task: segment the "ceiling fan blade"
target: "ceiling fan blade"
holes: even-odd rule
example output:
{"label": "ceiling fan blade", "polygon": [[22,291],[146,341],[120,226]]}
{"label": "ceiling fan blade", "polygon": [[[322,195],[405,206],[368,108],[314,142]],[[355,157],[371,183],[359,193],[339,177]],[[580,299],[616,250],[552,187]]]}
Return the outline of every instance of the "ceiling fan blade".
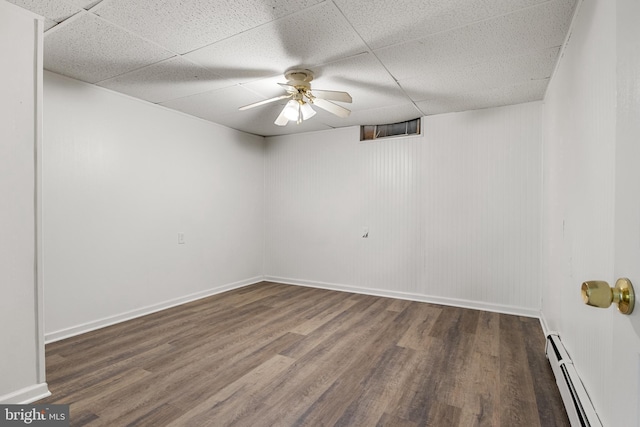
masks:
{"label": "ceiling fan blade", "polygon": [[279,86],[280,85],[291,94],[293,94],[298,93],[298,89],[294,86],[290,85],[286,83],[282,83],[278,82]]}
{"label": "ceiling fan blade", "polygon": [[327,111],[340,117],[345,118],[350,115],[351,111],[330,101],[320,98],[313,99],[313,104]]}
{"label": "ceiling fan blade", "polygon": [[285,126],[288,122],[289,121],[287,117],[285,115],[286,105],[273,123],[279,126]]}
{"label": "ceiling fan blade", "polygon": [[274,102],[291,97],[291,96],[292,95],[288,94],[287,95],[283,95],[265,100],[261,101],[255,103],[240,107],[239,110],[243,111],[249,109],[263,105]]}
{"label": "ceiling fan blade", "polygon": [[313,96],[317,98],[348,103],[352,103],[352,97],[347,92],[337,91],[322,90],[312,89],[311,92]]}

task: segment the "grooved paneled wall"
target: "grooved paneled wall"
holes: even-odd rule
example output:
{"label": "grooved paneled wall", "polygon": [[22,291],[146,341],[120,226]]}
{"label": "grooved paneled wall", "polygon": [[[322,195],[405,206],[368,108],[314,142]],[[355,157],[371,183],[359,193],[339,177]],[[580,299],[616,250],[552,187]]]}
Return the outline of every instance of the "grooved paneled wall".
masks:
{"label": "grooved paneled wall", "polygon": [[[539,311],[541,176],[541,102],[423,118],[423,136],[360,142],[358,127],[298,135],[267,138],[265,184],[265,276],[280,281],[417,299],[534,315]],[[366,228],[370,237],[362,238]]]}
{"label": "grooved paneled wall", "polygon": [[[231,129],[51,73],[46,73],[43,162],[43,258],[46,328],[48,340],[71,335],[216,292],[261,280],[263,251],[262,207],[263,203],[263,138]],[[177,233],[184,233],[184,244],[178,244]]]}
{"label": "grooved paneled wall", "polygon": [[16,403],[46,396],[48,391],[44,373],[44,342],[42,338],[42,291],[35,267],[37,248],[36,166],[34,162],[40,142],[42,113],[41,99],[42,93],[42,19],[35,15],[7,2],[0,1],[0,55],[5,59],[0,67],[0,346],[0,403]]}
{"label": "grooved paneled wall", "polygon": [[[638,352],[633,349],[634,335],[622,336],[625,346],[616,345],[612,331],[623,332],[614,322],[623,320],[616,309],[596,310],[585,305],[580,296],[580,284],[587,280],[606,280],[614,284],[615,244],[615,213],[616,181],[616,77],[617,73],[616,44],[616,2],[584,1],[577,14],[571,36],[557,70],[548,88],[544,108],[544,183],[543,216],[544,260],[542,271],[543,318],[551,330],[558,331],[594,404],[604,426],[640,426],[632,416],[638,405],[630,405],[629,412],[615,410],[622,396],[624,401],[631,402],[631,394],[621,392],[627,388],[638,392]],[[637,245],[638,234],[623,236]],[[616,366],[625,366],[623,375],[618,374]],[[635,360],[626,364],[620,362],[630,356]],[[626,270],[621,274],[630,275],[632,271]],[[629,4],[637,5],[637,1],[629,0]]]}

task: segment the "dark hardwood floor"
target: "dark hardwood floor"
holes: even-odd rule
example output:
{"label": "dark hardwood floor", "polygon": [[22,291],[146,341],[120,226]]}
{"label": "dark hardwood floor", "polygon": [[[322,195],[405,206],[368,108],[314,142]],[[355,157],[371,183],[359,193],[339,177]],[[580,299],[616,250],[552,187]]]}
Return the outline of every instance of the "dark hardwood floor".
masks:
{"label": "dark hardwood floor", "polygon": [[569,426],[544,350],[544,338],[537,319],[356,294],[262,282],[58,342],[46,346],[47,381],[53,396],[37,403],[70,403],[71,426],[330,426]]}

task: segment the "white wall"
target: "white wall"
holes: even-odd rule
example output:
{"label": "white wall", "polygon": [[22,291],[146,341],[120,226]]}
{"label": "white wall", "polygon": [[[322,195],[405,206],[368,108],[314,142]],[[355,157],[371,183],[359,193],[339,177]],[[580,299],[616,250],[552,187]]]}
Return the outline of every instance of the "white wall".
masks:
{"label": "white wall", "polygon": [[[616,2],[584,0],[579,8],[569,42],[547,92],[544,108],[545,135],[544,140],[543,240],[545,244],[543,255],[543,317],[549,329],[558,331],[567,349],[604,425],[637,425],[637,421],[628,418],[616,419],[620,404],[631,397],[617,394],[625,382],[637,383],[638,378],[632,374],[637,367],[628,364],[621,370],[615,367],[617,359],[612,341],[616,309],[598,310],[584,305],[580,296],[580,286],[583,281],[599,279],[614,283],[614,216],[616,161],[616,115],[617,111],[616,88]],[[625,402],[622,406],[636,407],[635,402]],[[626,238],[638,239],[637,235]]]}
{"label": "white wall", "polygon": [[35,159],[40,129],[42,76],[41,71],[42,22],[35,16],[7,2],[0,1],[0,55],[6,62],[0,69],[0,302],[0,403],[19,403],[48,395],[48,390],[44,378],[44,347],[39,309],[41,297],[38,286],[36,272],[36,178]]}
{"label": "white wall", "polygon": [[[575,300],[576,281],[586,277],[613,272],[613,201],[614,177],[612,173],[615,157],[616,98],[616,71],[615,2],[585,1],[580,7],[568,45],[547,91],[544,108],[545,135],[544,140],[544,251],[545,291],[542,302],[550,329],[557,329],[561,323],[563,310],[570,319],[583,308],[582,299]],[[578,337],[581,320],[588,320],[589,311],[584,311],[586,318],[572,322]],[[570,284],[571,288],[560,297],[557,293]]]}
{"label": "white wall", "polygon": [[[640,289],[640,219],[640,105],[640,20],[640,3],[636,0],[617,0],[616,5],[616,16],[617,56],[616,65],[617,87],[616,135],[615,184],[615,239],[614,278],[628,277],[634,285],[637,293]],[[633,314],[622,317],[613,310],[613,341],[609,361],[614,361],[608,379],[608,402],[604,402],[611,425],[624,425],[635,418],[636,427],[640,427],[640,311],[637,304]],[[613,410],[622,400],[630,408],[625,411]],[[620,379],[617,374],[618,367],[625,366],[625,375]]]}
{"label": "white wall", "polygon": [[[53,340],[212,293],[260,280],[262,275],[263,239],[262,216],[263,194],[263,138],[246,134],[51,73],[46,73],[44,82],[43,245],[46,332],[48,340]],[[185,245],[177,244],[177,232],[185,233]]]}
{"label": "white wall", "polygon": [[[537,315],[539,308],[541,169],[541,103],[531,103],[507,107],[427,117],[423,120],[424,136],[360,142],[358,128],[267,138],[266,155],[266,230],[265,275],[274,280],[402,297],[502,311]],[[362,239],[363,227],[369,227],[369,239]]]}

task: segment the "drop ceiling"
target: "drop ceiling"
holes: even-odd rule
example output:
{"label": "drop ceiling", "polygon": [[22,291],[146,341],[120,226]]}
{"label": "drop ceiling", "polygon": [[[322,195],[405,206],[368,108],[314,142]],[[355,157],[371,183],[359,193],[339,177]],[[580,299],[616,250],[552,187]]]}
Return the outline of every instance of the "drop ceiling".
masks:
{"label": "drop ceiling", "polygon": [[[45,17],[44,63],[47,70],[119,92],[236,129],[264,136],[296,133],[355,125],[391,123],[428,115],[523,103],[542,99],[568,32],[577,0],[235,0],[7,0]],[[287,100],[240,112],[238,107],[286,93],[276,82],[285,82],[283,72],[292,68],[307,68],[315,73],[312,88],[350,92],[353,104],[341,104],[353,111],[349,118],[340,118],[318,109],[318,114],[310,120],[281,127],[272,124]]]}

